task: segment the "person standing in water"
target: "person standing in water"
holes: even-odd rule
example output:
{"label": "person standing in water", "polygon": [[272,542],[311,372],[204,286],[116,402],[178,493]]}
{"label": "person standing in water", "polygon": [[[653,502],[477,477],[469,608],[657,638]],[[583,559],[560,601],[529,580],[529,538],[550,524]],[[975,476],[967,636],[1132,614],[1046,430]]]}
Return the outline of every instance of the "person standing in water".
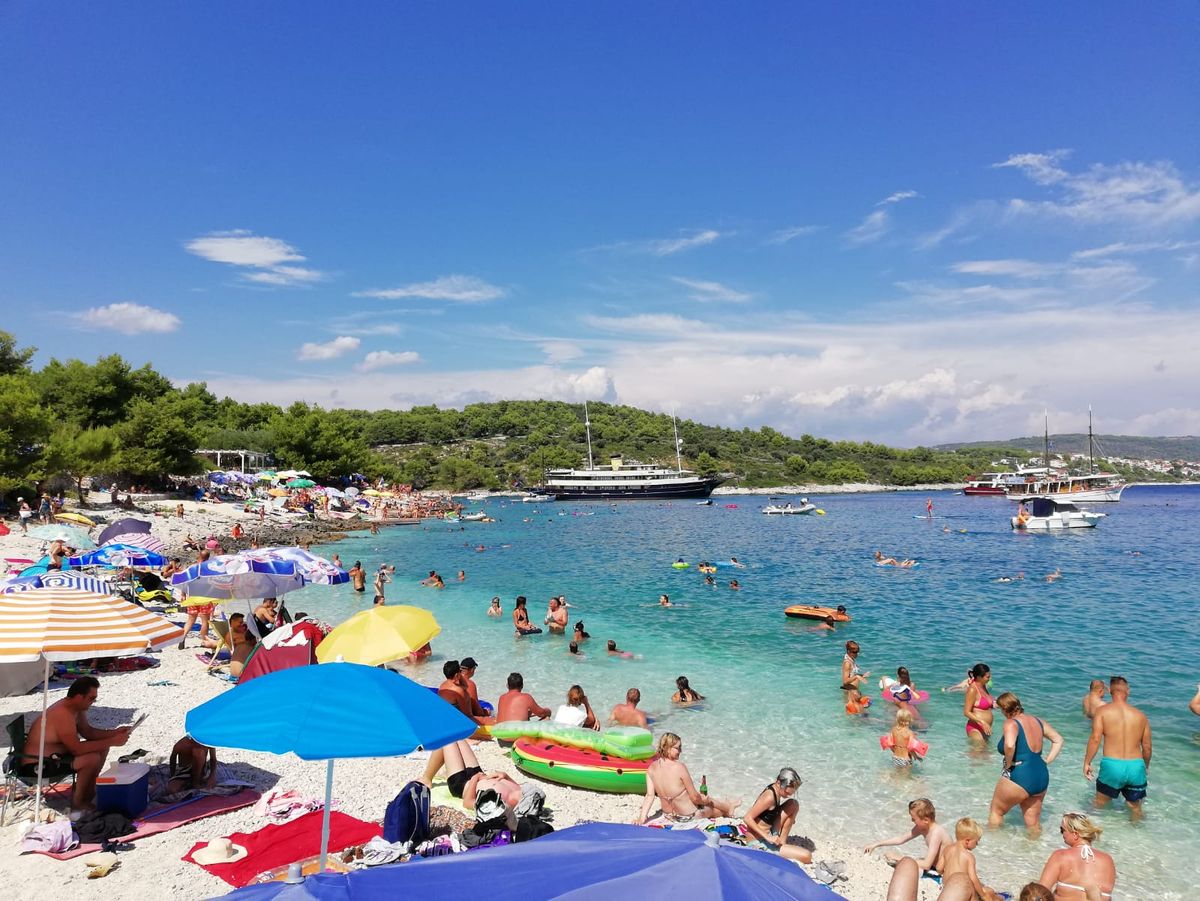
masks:
{"label": "person standing in water", "polygon": [[1096,713],[1105,703],[1106,688],[1102,680],[1094,679],[1090,681],[1089,692],[1084,697],[1082,703],[1084,714],[1090,719],[1094,717]]}
{"label": "person standing in water", "polygon": [[926,504],[927,518],[932,520],[933,516],[933,503],[932,498],[928,498]]}
{"label": "person standing in water", "polygon": [[967,720],[966,727],[966,735],[971,742],[983,745],[991,734],[994,715],[993,710],[995,703],[987,688],[991,678],[990,668],[986,664],[978,663],[972,668],[964,699],[963,713]]}
{"label": "person standing in water", "polygon": [[[1095,805],[1103,808],[1111,800],[1123,795],[1129,808],[1131,817],[1135,821],[1143,817],[1142,802],[1146,796],[1148,772],[1152,754],[1151,730],[1145,713],[1128,703],[1129,685],[1123,676],[1114,676],[1110,681],[1111,702],[1100,708],[1093,717],[1091,734],[1084,757],[1084,776],[1096,779]],[[1098,773],[1093,773],[1092,762],[1103,742],[1103,752]]]}

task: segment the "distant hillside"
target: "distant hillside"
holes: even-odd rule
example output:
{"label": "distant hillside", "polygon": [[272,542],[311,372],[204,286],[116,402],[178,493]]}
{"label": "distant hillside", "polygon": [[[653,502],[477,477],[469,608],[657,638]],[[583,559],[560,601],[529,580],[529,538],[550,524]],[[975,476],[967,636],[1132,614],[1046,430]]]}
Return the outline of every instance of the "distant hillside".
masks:
{"label": "distant hillside", "polygon": [[[1097,455],[1135,459],[1200,461],[1200,437],[1191,436],[1169,437],[1153,437],[1110,435],[1096,435],[1095,440]],[[938,445],[935,449],[948,451],[1017,448],[1036,454],[1043,450],[1044,442],[1043,436],[1014,438],[1002,441],[989,441]],[[1088,446],[1087,434],[1051,434],[1052,451],[1059,454],[1087,453]]]}

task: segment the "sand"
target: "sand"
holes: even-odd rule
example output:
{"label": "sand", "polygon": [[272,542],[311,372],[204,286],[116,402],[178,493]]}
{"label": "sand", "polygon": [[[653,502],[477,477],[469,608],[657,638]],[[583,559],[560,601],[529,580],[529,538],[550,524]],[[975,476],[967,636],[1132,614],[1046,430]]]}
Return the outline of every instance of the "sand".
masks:
{"label": "sand", "polygon": [[[197,866],[180,860],[194,844],[239,831],[252,831],[268,824],[249,807],[138,841],[131,850],[120,853],[121,865],[103,879],[89,881],[80,859],[60,862],[38,854],[19,855],[19,825],[4,828],[0,855],[5,875],[5,896],[15,900],[56,898],[199,899],[225,894],[230,887]],[[99,699],[90,717],[102,729],[130,722],[136,709],[151,713],[126,747],[109,758],[140,748],[148,750],[150,763],[166,756],[183,733],[185,712],[231,687],[229,683],[207,675],[195,655],[193,635],[185,652],[171,648],[157,655],[162,665],[151,670],[102,676]],[[424,770],[423,760],[407,758],[340,760],[335,767],[334,793],[338,810],[364,819],[381,821],[387,803],[402,786]],[[522,781],[532,781],[543,787],[558,830],[585,819],[629,823],[638,813],[641,797],[605,795],[541,782],[519,773],[494,742],[479,742],[475,748],[484,768],[505,768]],[[846,861],[849,881],[838,882],[837,891],[846,898],[865,901],[884,899],[891,872],[877,851],[873,858],[825,833],[820,810],[807,808],[801,787],[799,818],[793,834],[810,837],[816,844],[815,860]],[[238,775],[260,788],[295,789],[307,796],[323,797],[325,765],[292,757],[221,749],[220,761],[236,765]],[[186,503],[185,518],[140,516],[153,521],[154,533],[172,548],[180,546],[185,534],[227,536],[233,520],[243,520],[247,529],[257,520],[234,506]],[[0,726],[17,713],[29,714],[28,721],[40,710],[40,690],[23,696],[0,698]],[[0,539],[0,557],[39,557],[42,544],[21,536],[18,530]],[[922,885],[921,901],[937,897],[931,882]],[[50,702],[65,696],[64,688],[51,692]],[[889,824],[885,834],[897,833],[901,824]],[[176,685],[149,686],[163,679]],[[714,792],[719,794],[719,772],[714,780]],[[310,527],[302,526],[290,530],[299,533]]]}

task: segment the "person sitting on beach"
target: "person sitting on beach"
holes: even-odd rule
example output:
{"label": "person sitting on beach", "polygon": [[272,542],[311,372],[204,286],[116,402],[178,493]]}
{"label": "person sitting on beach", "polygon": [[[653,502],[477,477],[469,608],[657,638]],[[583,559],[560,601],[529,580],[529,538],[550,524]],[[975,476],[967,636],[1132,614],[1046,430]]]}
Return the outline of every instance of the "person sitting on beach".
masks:
{"label": "person sitting on beach", "polygon": [[487,615],[491,617],[503,617],[503,610],[501,604],[501,600],[499,596],[494,596],[487,611]]}
{"label": "person sitting on beach", "polygon": [[228,619],[230,640],[232,647],[229,664],[229,672],[231,676],[240,677],[246,661],[253,650],[256,643],[254,637],[250,633],[243,614],[235,613]]}
{"label": "person sitting on beach", "polygon": [[[1132,819],[1137,822],[1142,816],[1141,804],[1147,793],[1148,771],[1152,755],[1152,737],[1148,719],[1142,711],[1128,703],[1129,687],[1127,680],[1121,676],[1113,676],[1110,681],[1111,702],[1098,710],[1092,721],[1092,728],[1084,758],[1084,774],[1087,779],[1096,778],[1094,804],[1101,809],[1120,794],[1124,796]],[[1093,772],[1091,764],[1102,743],[1103,749],[1098,773]]]}
{"label": "person sitting on beach", "polygon": [[475,704],[479,704],[478,689],[473,677],[477,669],[478,665],[473,657],[468,656],[461,659],[460,663],[460,667],[465,683],[465,687],[468,694]]}
{"label": "person sitting on beach", "polygon": [[1083,697],[1082,704],[1083,713],[1089,719],[1093,718],[1098,710],[1105,705],[1106,687],[1103,681],[1098,679],[1093,679],[1090,683],[1088,693]]}
{"label": "person sitting on beach", "polygon": [[794,796],[802,781],[796,771],[790,767],[783,767],[773,783],[762,790],[747,812],[743,816],[742,821],[748,831],[757,840],[750,846],[763,850],[779,853],[785,858],[808,864],[812,862],[812,852],[803,846],[790,844],[788,840],[798,812],[798,803]]}
{"label": "person sitting on beach", "polygon": [[[903,845],[919,837],[924,839],[926,846],[926,854],[917,861],[922,871],[937,871],[937,865],[943,850],[952,843],[949,834],[946,829],[936,822],[936,811],[932,802],[926,798],[920,798],[910,802],[908,806],[912,827],[909,832],[867,845],[863,853],[870,854],[878,848]],[[893,864],[901,859],[902,855],[891,851],[885,857]]]}
{"label": "person sitting on beach", "polygon": [[676,684],[677,688],[671,699],[673,704],[680,706],[692,706],[706,699],[705,697],[690,687],[687,677],[682,675],[676,678]]}
{"label": "person sitting on beach", "polygon": [[258,634],[263,637],[279,625],[278,599],[272,597],[263,599],[253,612]]}
{"label": "person sitting on beach", "polygon": [[[919,884],[922,874],[919,865],[913,858],[905,857],[897,862],[887,890],[886,901],[918,901]],[[977,901],[975,890],[969,878],[964,873],[958,873],[941,881],[942,887],[937,896],[938,901]],[[931,898],[930,894],[921,897]],[[1024,894],[1021,901],[1026,901]]]}
{"label": "person sitting on beach", "polygon": [[515,605],[512,616],[516,632],[518,637],[541,633],[542,629],[538,627],[533,627],[528,617],[527,604],[527,600],[525,596],[518,596],[515,601]]}
{"label": "person sitting on beach", "polygon": [[198,542],[189,532],[185,537],[183,544],[184,549],[193,551],[197,551],[201,550],[200,544]]}
{"label": "person sitting on beach", "polygon": [[543,720],[548,719],[552,713],[549,709],[538,704],[531,694],[525,692],[523,686],[523,676],[518,672],[512,672],[507,679],[508,691],[498,698],[496,709],[497,722],[526,721],[536,718]]}
{"label": "person sitting on beach", "polygon": [[451,795],[462,800],[465,808],[474,810],[476,797],[482,792],[490,788],[498,793],[509,810],[514,810],[521,800],[522,788],[512,777],[502,771],[484,772],[469,743],[465,740],[459,740],[431,753],[425,772],[420,781],[431,788],[434,778],[444,765],[447,775],[447,785]]}
{"label": "person sitting on beach", "polygon": [[678,735],[667,731],[659,738],[656,756],[646,771],[646,790],[639,816],[634,822],[640,826],[648,821],[650,812],[657,799],[664,817],[680,822],[687,822],[697,818],[732,817],[740,803],[740,799],[724,801],[708,797],[697,790],[686,765],[681,762],[682,741]]}
{"label": "person sitting on beach", "polygon": [[909,710],[899,709],[896,714],[894,725],[888,735],[882,737],[881,747],[891,751],[893,766],[900,768],[913,766],[914,760],[922,760],[929,747],[918,739],[912,729],[913,715]]}
{"label": "person sitting on beach", "polygon": [[170,584],[171,577],[177,573],[184,571],[180,557],[172,557],[167,564],[161,571],[160,576],[164,583]]}
{"label": "person sitting on beach", "polygon": [[568,691],[566,704],[560,706],[554,714],[553,721],[559,724],[573,726],[578,726],[599,731],[600,727],[586,695],[580,685],[572,685]]}
{"label": "person sitting on beach", "polygon": [[468,680],[458,660],[447,660],[442,667],[445,679],[438,689],[438,696],[455,707],[464,715],[481,725],[495,722],[469,694]]}
{"label": "person sitting on beach", "polygon": [[57,757],[69,762],[76,774],[72,806],[76,811],[94,807],[96,778],[104,768],[109,748],[126,745],[132,728],[100,729],[93,727],[88,720],[88,712],[98,698],[99,681],[94,676],[84,676],[74,680],[68,688],[65,698],[50,705],[43,716],[39,716],[30,727],[23,751],[14,761],[18,773],[24,776],[34,776],[38,769],[39,753],[45,758]]}
{"label": "person sitting on beach", "polygon": [[978,876],[973,852],[983,835],[983,828],[975,821],[967,816],[955,822],[955,841],[944,849],[938,867],[944,881],[960,873],[970,880],[976,898],[982,901],[1001,901],[1001,896],[991,888],[982,884]]}
{"label": "person sitting on beach", "polygon": [[575,624],[573,635],[573,641],[577,643],[590,638],[590,634],[584,630],[584,622],[580,621]]}
{"label": "person sitting on beach", "polygon": [[1060,831],[1065,848],[1053,851],[1045,865],[1037,883],[1052,891],[1055,901],[1080,901],[1091,898],[1097,893],[1104,898],[1111,898],[1118,877],[1114,859],[1108,854],[1093,848],[1093,843],[1102,833],[1102,829],[1082,813],[1068,812],[1062,816]]}
{"label": "person sitting on beach", "polygon": [[610,639],[607,643],[607,652],[608,656],[614,656],[629,659],[635,656],[630,652],[624,651],[619,649],[615,641]]}
{"label": "person sitting on beach", "polygon": [[641,697],[639,689],[631,688],[627,691],[625,702],[617,705],[611,710],[609,721],[618,725],[648,728],[648,719],[645,713],[637,707]]}
{"label": "person sitting on beach", "polygon": [[169,792],[174,793],[190,788],[212,788],[216,786],[218,765],[216,749],[199,743],[189,736],[185,736],[174,744],[169,759]]}

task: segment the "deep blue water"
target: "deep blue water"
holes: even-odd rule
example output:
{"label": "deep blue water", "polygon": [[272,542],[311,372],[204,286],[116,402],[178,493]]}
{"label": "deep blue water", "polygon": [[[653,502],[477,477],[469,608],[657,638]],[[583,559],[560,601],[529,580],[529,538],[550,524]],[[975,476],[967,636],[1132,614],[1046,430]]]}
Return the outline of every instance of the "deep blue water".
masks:
{"label": "deep blue water", "polygon": [[[1106,830],[1101,845],[1117,857],[1124,897],[1186,897],[1193,881],[1182,856],[1200,845],[1193,814],[1200,790],[1200,720],[1186,711],[1200,672],[1200,609],[1195,576],[1199,564],[1200,489],[1184,487],[1129,488],[1120,504],[1095,506],[1109,515],[1098,528],[1056,535],[1014,534],[1007,524],[1013,505],[1002,499],[934,493],[934,521],[922,518],[927,494],[900,493],[814,497],[827,516],[765,517],[763,497],[721,497],[713,507],[645,502],[534,505],[492,500],[482,505],[499,523],[389,528],[376,537],[364,532],[324,550],[373,569],[383,561],[397,566],[388,603],[413,603],[433,610],[442,626],[433,661],[413,674],[433,685],[446,658],[472,655],[482,663],[476,678],[486,698],[500,694],[507,673],[518,669],[539,702],[557,706],[572,683],[582,684],[597,711],[610,709],[635,684],[660,727],[682,734],[692,772],[707,774],[714,793],[750,795],[787,763],[806,779],[799,800],[823,822],[819,831],[857,841],[892,833],[905,824],[907,800],[928,794],[948,822],[967,814],[983,820],[999,769],[999,755],[970,752],[963,733],[962,694],[941,694],[978,660],[991,665],[995,689],[1017,691],[1028,711],[1051,722],[1066,737],[1065,751],[1052,767],[1043,839],[1027,840],[1016,821],[980,845],[980,866],[988,878],[1005,886],[1034,878],[1057,839],[1054,816],[1067,809],[1086,809],[1093,792],[1080,771],[1089,722],[1079,712],[1090,679],[1120,673],[1132,682],[1132,700],[1150,715],[1155,749],[1146,822],[1133,828],[1120,804],[1099,816]],[[924,707],[931,753],[916,775],[895,775],[876,739],[885,730],[882,706],[865,719],[845,716],[838,686],[843,642],[852,637],[862,645],[860,664],[878,676],[903,664],[933,697]],[[527,595],[532,619],[540,621],[550,595],[565,593],[592,636],[585,661],[570,658],[560,637],[514,639],[508,614],[517,593]],[[288,604],[339,621],[372,601],[344,587],[305,590]],[[831,636],[782,615],[788,603],[845,604],[855,620]],[[668,699],[680,673],[709,699],[701,711],[671,711]],[[706,586],[694,563],[728,561],[732,555],[749,564],[745,569],[721,568],[716,588]],[[876,549],[922,561],[912,572],[874,567],[870,557]],[[602,651],[608,637],[639,656],[633,660],[610,659]],[[443,592],[416,586],[430,568],[448,579]],[[484,614],[491,596],[500,594],[507,616],[495,621]],[[653,606],[664,591],[682,608],[666,610]],[[694,565],[686,571],[670,568],[680,555]],[[1005,585],[994,580],[1020,572],[1026,578]],[[1063,577],[1051,584],[1043,577],[1058,568]],[[725,587],[732,577],[743,583],[740,592]]]}

